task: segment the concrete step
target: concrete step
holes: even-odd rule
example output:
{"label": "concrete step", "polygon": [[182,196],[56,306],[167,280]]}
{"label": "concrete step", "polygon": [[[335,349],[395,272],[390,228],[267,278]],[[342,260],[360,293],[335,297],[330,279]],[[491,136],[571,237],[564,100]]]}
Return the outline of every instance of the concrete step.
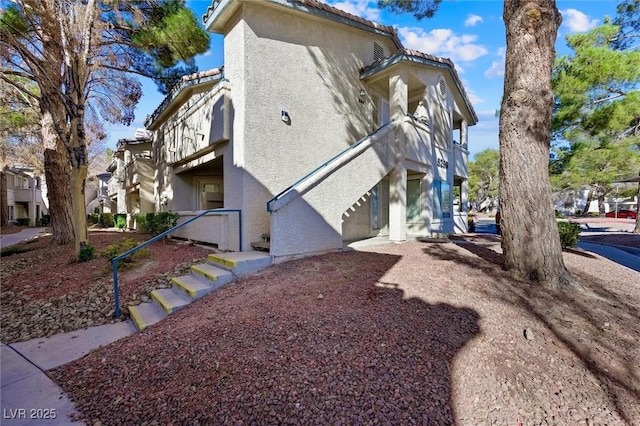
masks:
{"label": "concrete step", "polygon": [[259,271],[266,268],[272,264],[272,257],[267,253],[255,251],[247,251],[245,252],[232,252],[212,254],[208,255],[208,260],[217,266],[221,266],[226,269],[231,271],[234,275],[239,276],[245,275]]}
{"label": "concrete step", "polygon": [[214,290],[232,281],[234,275],[229,271],[205,262],[205,264],[192,265],[192,273],[188,275],[172,278],[172,282],[175,288],[181,291],[192,299],[197,299]]}
{"label": "concrete step", "polygon": [[209,255],[207,263],[198,264],[191,266],[191,274],[172,278],[173,287],[153,290],[150,294],[153,302],[129,307],[130,316],[138,330],[143,331],[146,327],[163,319],[170,314],[212,291],[232,281],[235,277],[259,271],[271,265],[273,260],[268,253],[253,251],[251,252],[233,252],[214,254]]}
{"label": "concrete step", "polygon": [[233,280],[233,273],[230,271],[219,266],[214,265],[210,263],[203,263],[201,264],[192,265],[191,270],[193,275],[197,275],[198,277],[202,277],[208,280],[213,282],[218,287],[228,283]]}
{"label": "concrete step", "polygon": [[162,310],[158,304],[151,302],[147,303],[143,303],[139,305],[134,305],[128,306],[130,316],[134,324],[139,331],[143,331],[147,327],[158,322],[167,317],[167,314]]}
{"label": "concrete step", "polygon": [[168,314],[170,314],[189,304],[193,299],[188,296],[178,289],[172,288],[166,288],[162,289],[157,289],[152,291],[150,295],[153,300],[160,305],[161,308]]}

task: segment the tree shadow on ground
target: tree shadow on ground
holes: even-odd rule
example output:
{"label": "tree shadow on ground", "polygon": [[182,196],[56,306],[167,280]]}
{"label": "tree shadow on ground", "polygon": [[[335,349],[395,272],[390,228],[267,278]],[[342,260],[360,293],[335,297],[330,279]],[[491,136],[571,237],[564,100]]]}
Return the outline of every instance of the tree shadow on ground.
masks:
{"label": "tree shadow on ground", "polygon": [[[571,270],[585,287],[585,291],[561,290],[551,290],[535,283],[515,278],[501,268],[503,255],[485,246],[455,241],[457,246],[477,256],[473,258],[463,254],[452,245],[428,245],[423,248],[423,253],[473,268],[492,277],[493,286],[476,289],[489,297],[523,309],[534,317],[580,360],[582,364],[596,379],[615,407],[619,416],[630,424],[638,415],[637,409],[640,398],[640,378],[638,369],[640,333],[638,322],[640,315],[637,301],[618,291],[613,291],[602,285],[602,279],[577,270]],[[568,253],[589,257],[594,256],[572,250]]]}
{"label": "tree shadow on ground", "polygon": [[[416,297],[408,297],[397,285],[385,283],[384,275],[397,264],[401,256],[348,251],[283,263],[241,280],[197,301],[146,331],[96,351],[86,357],[51,372],[56,381],[68,392],[87,419],[110,419],[114,424],[137,423],[150,419],[181,424],[197,420],[202,424],[404,424],[445,425],[455,423],[451,399],[452,389],[450,367],[459,351],[480,332],[477,312],[443,303],[429,304]],[[104,400],[135,405],[135,409],[124,411]]]}

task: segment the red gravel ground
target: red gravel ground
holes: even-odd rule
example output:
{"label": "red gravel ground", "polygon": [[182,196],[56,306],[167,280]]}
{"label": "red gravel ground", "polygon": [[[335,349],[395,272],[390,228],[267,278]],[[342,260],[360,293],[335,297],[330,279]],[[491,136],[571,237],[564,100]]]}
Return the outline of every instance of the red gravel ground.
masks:
{"label": "red gravel ground", "polygon": [[91,424],[99,421],[104,425],[287,424],[409,424],[434,425],[636,425],[640,424],[640,274],[579,249],[565,252],[566,265],[585,287],[584,292],[552,291],[513,278],[500,269],[501,253],[495,238],[487,237],[480,241],[449,243],[412,242],[368,248],[366,252],[337,253],[279,264],[253,276],[246,277],[199,300],[142,333],[135,334],[48,373],[67,391],[79,409],[77,417]]}
{"label": "red gravel ground", "polygon": [[[3,343],[21,341],[114,321],[114,304],[111,262],[100,255],[107,247],[127,239],[143,242],[150,239],[150,235],[129,232],[96,230],[89,233],[89,244],[95,248],[95,259],[81,263],[74,260],[73,246],[60,246],[51,244],[51,236],[39,237],[35,242],[21,243],[16,246],[29,251],[2,257],[0,262],[1,284],[1,334]],[[143,294],[153,288],[161,285],[158,281],[169,282],[164,275],[183,262],[205,258],[211,251],[179,241],[164,239],[145,248],[145,255],[136,258],[134,263],[122,267],[119,273],[120,291],[120,305],[125,309],[127,305],[139,303]],[[122,319],[126,319],[127,310],[123,309]]]}

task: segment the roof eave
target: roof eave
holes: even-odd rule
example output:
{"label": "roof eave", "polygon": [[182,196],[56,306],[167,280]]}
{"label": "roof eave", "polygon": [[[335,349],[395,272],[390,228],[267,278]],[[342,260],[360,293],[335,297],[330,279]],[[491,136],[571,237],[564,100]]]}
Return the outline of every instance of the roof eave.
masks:
{"label": "roof eave", "polygon": [[476,113],[462,86],[458,76],[452,66],[446,63],[414,55],[411,55],[404,52],[400,52],[382,60],[377,65],[366,67],[360,74],[360,79],[365,80],[377,74],[386,70],[394,65],[404,61],[426,65],[433,67],[440,68],[449,72],[452,79],[455,83],[456,87],[462,98],[469,113],[470,117],[473,121],[472,126],[479,121]]}

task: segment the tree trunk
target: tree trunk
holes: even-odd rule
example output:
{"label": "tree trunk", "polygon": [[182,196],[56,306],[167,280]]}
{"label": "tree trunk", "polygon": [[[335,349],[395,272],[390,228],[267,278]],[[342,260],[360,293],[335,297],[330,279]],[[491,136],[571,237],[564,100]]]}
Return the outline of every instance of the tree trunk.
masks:
{"label": "tree trunk", "polygon": [[8,227],[8,201],[7,180],[6,174],[4,170],[0,170],[0,223],[0,227]]}
{"label": "tree trunk", "polygon": [[599,214],[604,214],[605,212],[605,195],[600,192],[599,191],[597,200],[598,202],[598,208]]}
{"label": "tree trunk", "polygon": [[553,101],[550,79],[555,56],[554,46],[561,17],[554,0],[533,0],[529,1],[505,0],[503,16],[507,33],[506,65],[504,91],[500,117],[500,203],[504,268],[521,278],[530,279],[554,288],[576,284],[564,265],[560,240],[554,212],[548,166],[550,143],[550,123]]}
{"label": "tree trunk", "polygon": [[53,119],[51,113],[43,111],[42,118],[42,134],[44,146],[44,160],[45,176],[47,184],[47,194],[49,201],[49,210],[51,218],[52,238],[54,243],[61,245],[69,244],[73,242],[75,238],[72,216],[73,209],[71,197],[71,186],[68,177],[70,173],[70,164],[67,152],[58,134],[53,127]]}

